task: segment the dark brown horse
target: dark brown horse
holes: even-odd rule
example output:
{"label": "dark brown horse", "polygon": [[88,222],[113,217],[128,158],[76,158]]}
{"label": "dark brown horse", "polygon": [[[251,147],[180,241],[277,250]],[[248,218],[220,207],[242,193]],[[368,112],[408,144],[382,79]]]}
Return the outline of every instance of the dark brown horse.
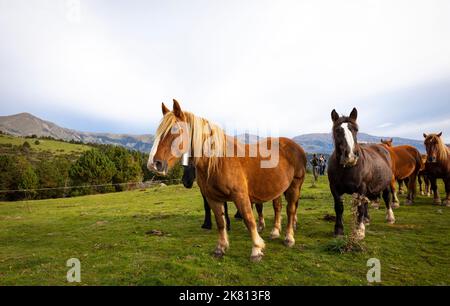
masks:
{"label": "dark brown horse", "polygon": [[[444,142],[441,137],[442,136],[442,132],[438,134],[424,134],[424,143],[426,148],[428,159],[425,167],[425,171],[430,179],[431,188],[433,192],[435,204],[442,204],[450,207],[450,149]],[[446,193],[446,199],[442,203],[437,188],[437,179],[439,178],[443,179]]]}
{"label": "dark brown horse", "polygon": [[413,203],[416,193],[416,180],[422,165],[420,152],[415,148],[409,145],[393,146],[393,139],[385,140],[382,139],[381,142],[388,150],[391,156],[392,163],[391,163],[394,176],[392,180],[391,185],[393,192],[393,207],[399,207],[399,201],[396,190],[396,181],[408,179],[408,186],[407,201],[404,203],[409,205]]}
{"label": "dark brown horse", "polygon": [[[330,188],[334,201],[336,216],[335,230],[334,232],[335,236],[340,236],[344,234],[343,219],[343,212],[344,208],[342,195],[347,194],[355,194],[359,197],[365,197],[372,201],[378,199],[381,192],[385,202],[386,208],[386,220],[390,223],[394,223],[395,219],[391,205],[391,200],[392,188],[391,183],[393,175],[391,167],[391,158],[388,150],[382,145],[378,145],[358,144],[357,139],[358,128],[357,119],[357,111],[355,107],[348,117],[344,116],[340,117],[337,112],[333,109],[331,116],[333,123],[333,136],[335,149],[329,160],[328,173]],[[357,229],[354,237],[358,239],[363,239],[365,235],[365,219],[369,219],[368,212],[367,202],[358,206],[357,211]]]}
{"label": "dark brown horse", "polygon": [[300,196],[300,190],[304,181],[306,172],[306,155],[302,148],[290,139],[284,138],[269,138],[254,144],[242,144],[234,137],[227,136],[221,128],[205,119],[198,117],[193,114],[182,110],[178,102],[174,100],[173,110],[169,111],[163,104],[162,109],[164,116],[157,130],[154,144],[149,157],[148,168],[161,174],[166,174],[185,153],[193,157],[196,170],[197,182],[215,215],[219,236],[219,241],[214,252],[215,256],[223,256],[229,245],[225,223],[223,201],[233,201],[243,217],[252,239],[253,245],[251,255],[251,260],[260,260],[263,255],[262,251],[266,245],[257,230],[256,223],[253,216],[251,203],[261,203],[274,200],[284,194],[287,201],[287,211],[288,219],[285,240],[285,245],[291,246],[295,245],[294,234],[295,217]]}

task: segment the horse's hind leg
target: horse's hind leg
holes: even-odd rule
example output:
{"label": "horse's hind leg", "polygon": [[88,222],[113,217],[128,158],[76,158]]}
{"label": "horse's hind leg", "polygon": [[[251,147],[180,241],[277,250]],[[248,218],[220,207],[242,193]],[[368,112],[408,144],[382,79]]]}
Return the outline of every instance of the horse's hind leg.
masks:
{"label": "horse's hind leg", "polygon": [[403,186],[404,180],[400,180],[399,178],[398,183],[398,193],[400,194],[404,194]]}
{"label": "horse's hind leg", "polygon": [[211,209],[208,203],[208,202],[204,196],[203,195],[204,206],[204,210],[205,214],[203,226],[202,224],[201,228],[208,229],[212,229],[211,216]]}
{"label": "horse's hind leg", "polygon": [[231,229],[230,220],[228,212],[228,207],[227,202],[224,202],[224,211],[226,222],[226,227],[228,231]]}
{"label": "horse's hind leg", "polygon": [[406,205],[410,205],[413,204],[416,194],[416,183],[417,173],[415,172],[409,177],[408,186],[408,192],[407,199],[405,203]]}
{"label": "horse's hind leg", "polygon": [[431,194],[430,191],[430,180],[428,176],[429,175],[425,175],[424,177],[425,187],[426,194],[429,198]]}
{"label": "horse's hind leg", "polygon": [[301,184],[300,184],[294,180],[294,181],[285,193],[286,201],[287,199],[287,204],[286,208],[288,221],[286,231],[286,235],[284,243],[286,246],[291,247],[295,244],[294,233],[294,225],[296,221],[296,217],[299,197],[300,197],[300,188]]}
{"label": "horse's hind leg", "polygon": [[383,199],[385,203],[386,209],[386,221],[391,224],[395,223],[395,217],[392,208],[391,203],[392,205],[391,199],[391,195],[392,191],[389,187],[383,191]]}
{"label": "horse's hind leg", "polygon": [[219,236],[217,247],[214,251],[214,256],[218,257],[222,257],[225,253],[229,246],[228,236],[226,229],[226,222],[224,212],[224,203],[222,202],[208,200],[210,206],[214,213],[217,225]]}
{"label": "horse's hind leg", "polygon": [[276,239],[280,237],[281,231],[281,210],[282,208],[281,197],[278,198],[273,200],[274,218],[274,227],[271,232],[270,237],[272,239]]}
{"label": "horse's hind leg", "polygon": [[265,227],[265,222],[263,214],[263,204],[261,203],[255,203],[256,208],[258,215],[258,222],[257,229],[260,234],[264,229]]}
{"label": "horse's hind leg", "polygon": [[425,193],[423,189],[423,176],[419,174],[418,177],[419,191],[421,195],[425,195]]}
{"label": "horse's hind leg", "polygon": [[235,203],[243,218],[246,226],[251,236],[253,244],[251,255],[251,260],[256,261],[260,261],[263,256],[263,252],[262,252],[265,247],[264,240],[260,236],[258,232],[256,227],[256,223],[253,215],[252,206],[248,194],[241,194],[235,198]]}

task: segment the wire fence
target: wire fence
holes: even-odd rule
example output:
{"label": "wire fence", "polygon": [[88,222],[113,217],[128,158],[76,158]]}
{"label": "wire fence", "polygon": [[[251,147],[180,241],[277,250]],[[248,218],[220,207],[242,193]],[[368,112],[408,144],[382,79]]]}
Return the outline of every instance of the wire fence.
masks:
{"label": "wire fence", "polygon": [[142,182],[137,182],[115,183],[88,185],[66,186],[41,188],[29,189],[4,190],[0,190],[0,193],[29,192],[46,191],[53,190],[66,190],[82,188],[110,187],[121,186],[136,186],[136,189],[141,188],[146,188],[163,183],[176,182],[180,182],[182,179],[168,179],[166,180],[153,180]]}

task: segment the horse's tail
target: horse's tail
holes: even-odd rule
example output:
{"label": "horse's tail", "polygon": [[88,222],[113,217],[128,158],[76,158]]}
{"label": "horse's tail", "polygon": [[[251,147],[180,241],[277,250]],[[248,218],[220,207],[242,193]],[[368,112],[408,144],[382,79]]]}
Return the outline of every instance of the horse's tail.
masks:
{"label": "horse's tail", "polygon": [[416,163],[416,167],[415,172],[417,176],[419,173],[423,168],[423,162],[421,153],[416,149],[414,155]]}

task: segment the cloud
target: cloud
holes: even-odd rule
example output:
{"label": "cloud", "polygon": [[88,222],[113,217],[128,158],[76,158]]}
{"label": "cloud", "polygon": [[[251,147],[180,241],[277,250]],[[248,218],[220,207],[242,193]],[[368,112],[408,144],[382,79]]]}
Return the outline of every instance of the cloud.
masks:
{"label": "cloud", "polygon": [[[328,131],[331,126],[330,113],[333,108],[347,114],[354,105],[360,109],[361,123],[365,130],[390,129],[385,123],[403,123],[409,121],[388,97],[376,101],[365,98],[407,87],[443,79],[450,75],[450,20],[448,16],[450,2],[446,1],[278,1],[134,1],[130,4],[107,1],[81,1],[81,18],[79,23],[68,22],[65,7],[55,1],[34,2],[29,9],[20,1],[10,1],[0,12],[0,38],[2,42],[0,53],[0,97],[5,104],[11,101],[25,101],[7,108],[18,112],[37,104],[42,111],[56,109],[68,116],[98,118],[99,124],[106,120],[140,128],[142,132],[151,132],[160,117],[160,102],[177,98],[186,109],[222,124],[244,127],[273,126],[282,134],[292,136],[300,133]],[[427,122],[442,111],[431,108],[420,113],[428,116]],[[72,127],[82,129],[83,121]],[[424,104],[423,99],[412,104]]]}

